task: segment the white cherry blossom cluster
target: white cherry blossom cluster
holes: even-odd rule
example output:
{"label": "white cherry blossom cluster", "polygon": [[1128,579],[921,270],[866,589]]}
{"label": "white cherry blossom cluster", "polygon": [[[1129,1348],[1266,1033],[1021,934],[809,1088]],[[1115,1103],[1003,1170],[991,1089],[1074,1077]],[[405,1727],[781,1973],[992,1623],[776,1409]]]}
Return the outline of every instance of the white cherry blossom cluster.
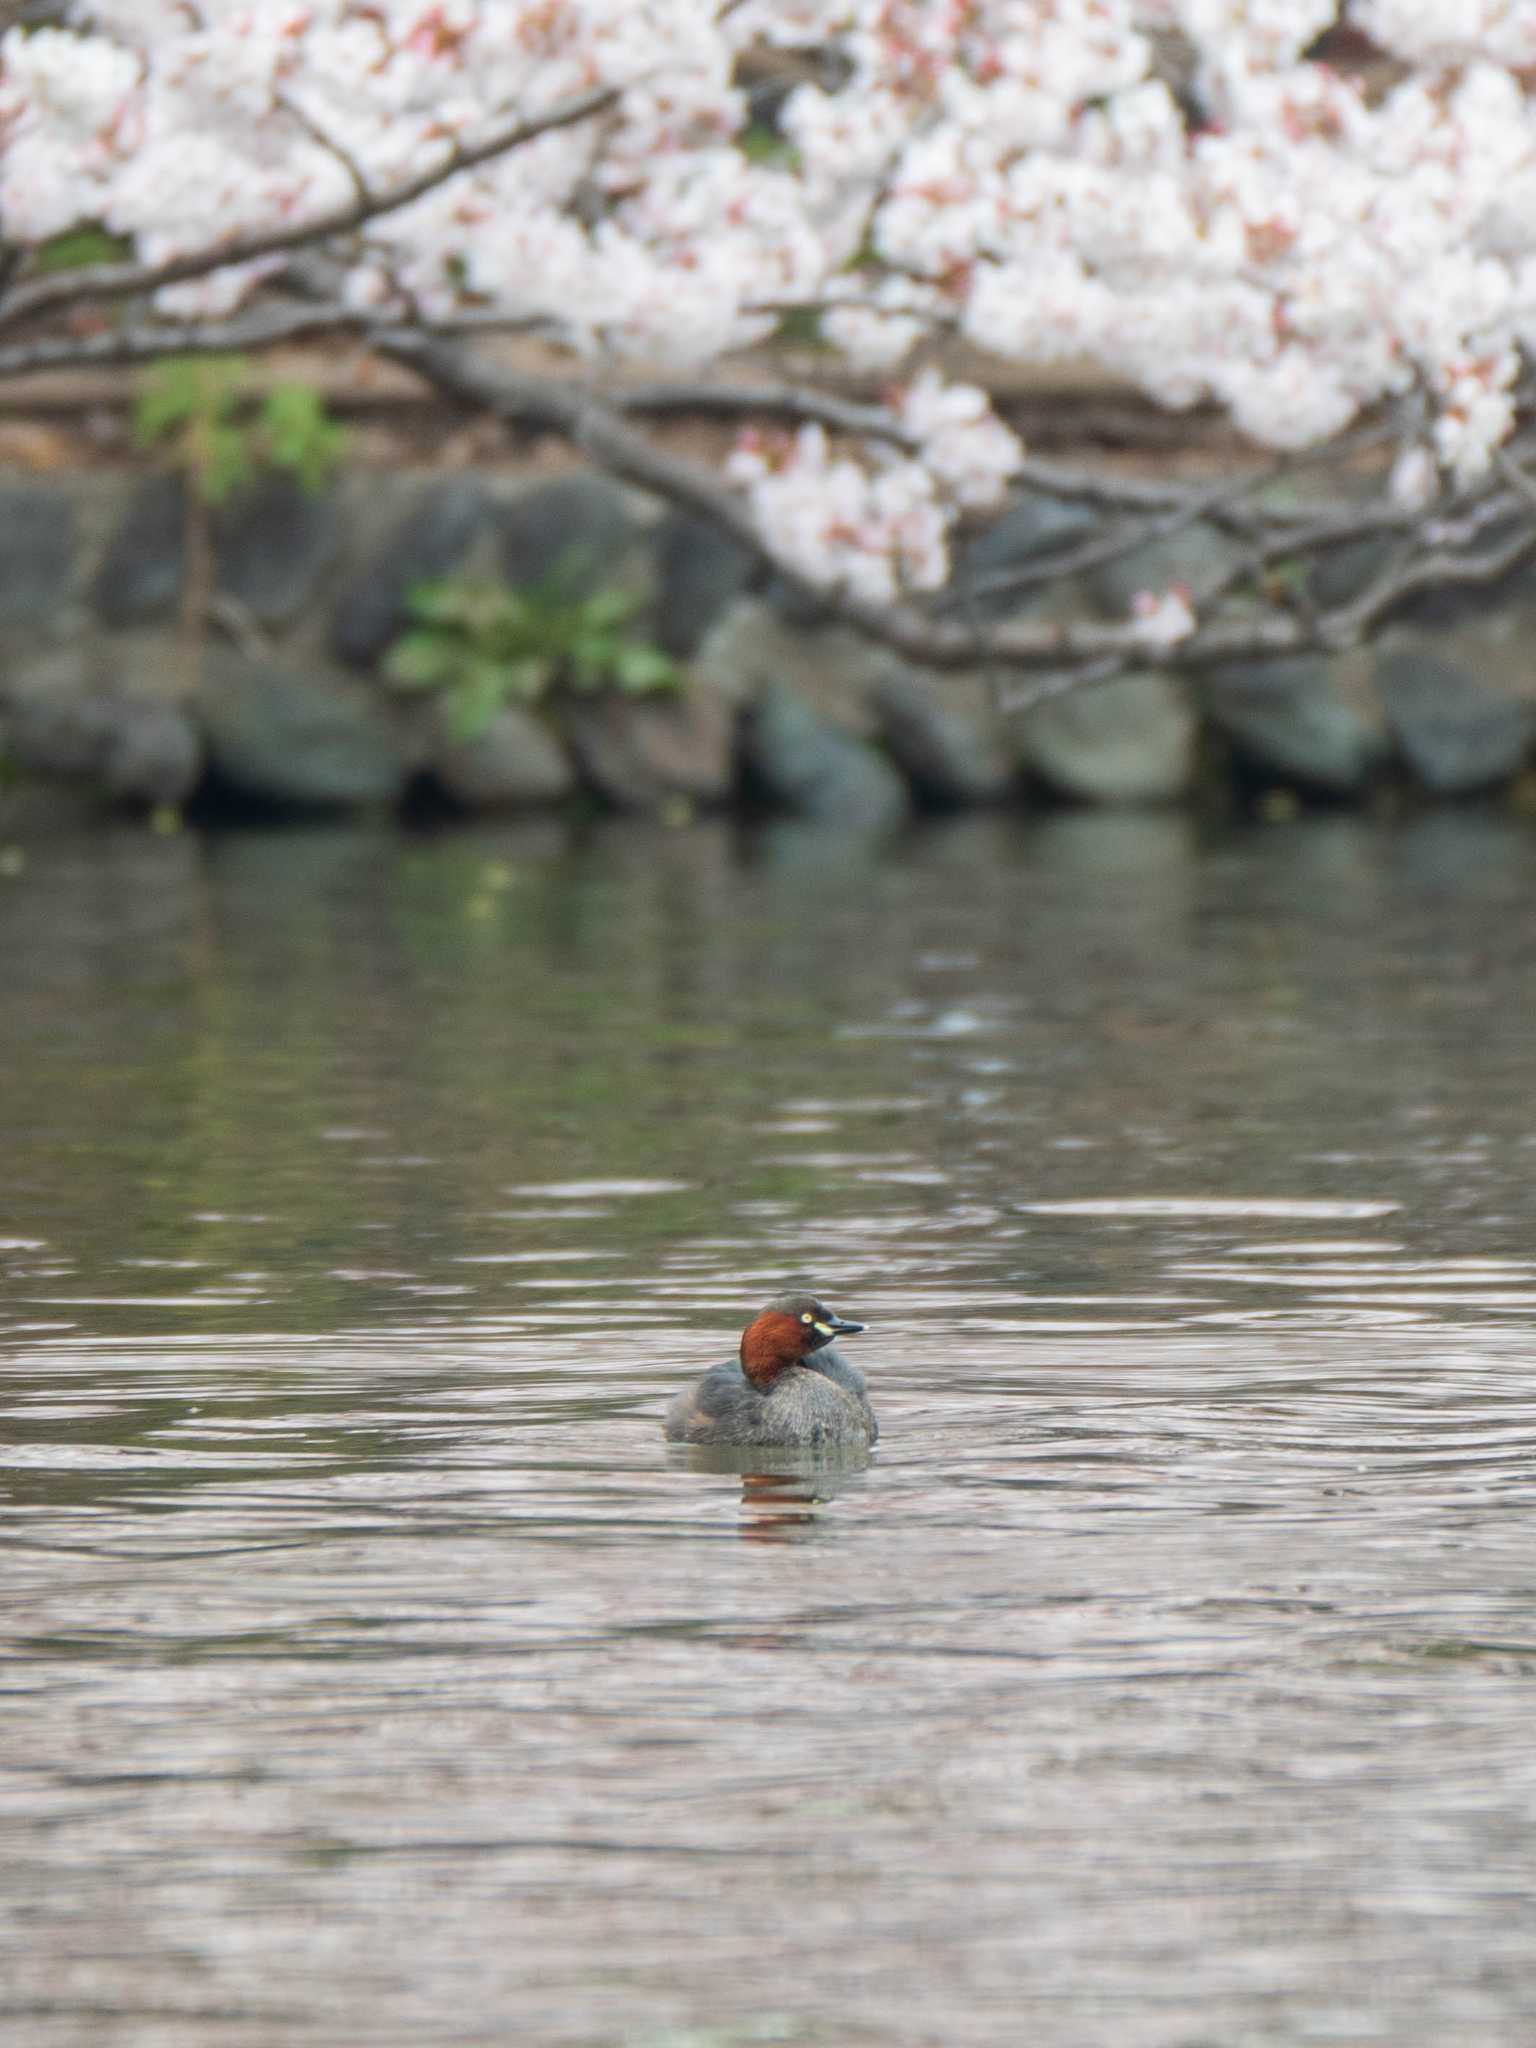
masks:
{"label": "white cherry blossom cluster", "polygon": [[905,592],[938,588],[948,577],[947,531],[959,512],[995,506],[1024,457],[1021,443],[993,414],[985,393],[973,386],[946,383],[931,369],[893,395],[892,414],[906,446],[880,445],[858,461],[834,451],[822,426],[808,425],[793,435],[742,434],[726,466],[729,477],[748,491],[759,526],[775,557],[814,585],[842,589],[859,600],[883,603]]}
{"label": "white cherry blossom cluster", "polygon": [[758,526],[773,557],[809,582],[870,603],[885,603],[905,589],[922,590],[939,587],[947,577],[946,517],[931,474],[916,460],[890,459],[870,466],[834,452],[822,427],[812,423],[791,436],[745,433],[727,462],[727,475],[749,492]]}
{"label": "white cherry blossom cluster", "polygon": [[[371,0],[82,0],[65,29],[10,30],[0,41],[0,214],[8,243],[32,247],[84,223],[100,223],[151,265],[227,249],[388,194],[508,128],[610,87],[605,105],[373,216],[327,245],[352,309],[430,323],[473,309],[536,325],[587,362],[702,365],[773,337],[788,312],[818,320],[821,344],[867,368],[894,373],[931,337],[958,337],[1012,363],[1095,362],[1176,407],[1214,398],[1255,441],[1284,450],[1323,443],[1381,400],[1417,394],[1428,426],[1399,474],[1421,499],[1439,474],[1474,482],[1513,427],[1521,370],[1536,341],[1536,5],[1530,0]],[[744,443],[728,472],[749,495],[766,542],[800,572],[876,599],[943,581],[952,520],[997,500],[1021,453],[980,392],[922,371],[893,400],[894,439],[830,441],[820,429]],[[254,295],[285,259],[266,255],[162,287],[163,313],[216,320]],[[1382,60],[1369,80],[1332,69],[1317,39],[1341,27]],[[794,67],[769,128],[754,112],[750,79],[776,62]],[[1182,627],[1177,605],[1155,597],[1148,632]]]}

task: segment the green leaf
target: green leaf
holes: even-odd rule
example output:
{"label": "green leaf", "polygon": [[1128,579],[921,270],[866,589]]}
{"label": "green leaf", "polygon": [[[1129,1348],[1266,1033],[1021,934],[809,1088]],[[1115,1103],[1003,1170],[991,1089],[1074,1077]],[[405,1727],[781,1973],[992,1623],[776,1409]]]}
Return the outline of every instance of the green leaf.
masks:
{"label": "green leaf", "polygon": [[491,664],[480,664],[467,671],[463,679],[455,685],[448,699],[448,719],[453,736],[462,742],[479,738],[494,718],[503,701],[504,672]]}
{"label": "green leaf", "polygon": [[500,696],[505,694],[509,664],[492,654],[470,652],[463,659],[462,670],[465,678],[477,688]]}
{"label": "green leaf", "polygon": [[412,586],[407,593],[407,603],[413,615],[424,622],[453,627],[468,636],[483,637],[495,628],[507,612],[508,596],[501,586],[483,579],[456,578],[429,580]]}
{"label": "green leaf", "polygon": [[345,430],[329,416],[323,397],[313,386],[298,382],[287,382],[274,386],[267,394],[261,407],[260,426],[270,459],[275,465],[293,470],[303,488],[312,492],[322,489],[343,456],[349,439]]}
{"label": "green leaf", "polygon": [[615,627],[624,623],[636,609],[638,598],[632,593],[619,587],[597,591],[580,601],[579,612],[583,623],[593,628]]}
{"label": "green leaf", "polygon": [[185,384],[167,377],[158,377],[139,393],[134,406],[134,433],[140,446],[148,447],[185,422],[195,410],[192,393]]}
{"label": "green leaf", "polygon": [[632,592],[609,587],[578,598],[562,596],[548,584],[512,589],[501,583],[462,576],[428,580],[411,588],[406,601],[418,628],[401,639],[386,661],[386,672],[405,688],[441,688],[447,693],[450,721],[460,730],[473,736],[505,701],[536,702],[558,686],[583,695],[617,688],[634,694],[677,686],[677,668],[657,647],[631,637],[627,624],[638,603]]}
{"label": "green leaf", "polygon": [[135,404],[135,431],[141,445],[149,446],[183,424],[207,427],[221,422],[233,406],[250,372],[247,359],[239,356],[169,357],[154,367],[142,386]]}
{"label": "green leaf", "polygon": [[289,462],[309,439],[328,425],[323,402],[314,387],[303,383],[287,382],[273,386],[267,393],[261,407],[261,424],[276,459]]}
{"label": "green leaf", "polygon": [[392,645],[384,659],[383,672],[391,682],[404,689],[434,688],[448,683],[461,665],[461,650],[445,636],[425,631],[406,633]]}
{"label": "green leaf", "polygon": [[463,600],[460,586],[452,581],[426,580],[409,585],[406,592],[407,607],[413,617],[425,623],[440,624],[456,624],[462,616]]}
{"label": "green leaf", "polygon": [[312,443],[299,461],[293,465],[300,487],[311,496],[319,495],[343,461],[350,445],[351,437],[346,429],[333,425],[327,431],[326,440]]}
{"label": "green leaf", "polygon": [[624,691],[639,693],[675,688],[679,680],[679,673],[674,662],[659,649],[643,644],[632,644],[621,649],[614,664],[616,680]]}
{"label": "green leaf", "polygon": [[228,498],[235,489],[248,480],[252,472],[252,453],[248,434],[238,426],[220,423],[210,426],[205,436],[204,455],[196,480],[207,503],[216,505]]}

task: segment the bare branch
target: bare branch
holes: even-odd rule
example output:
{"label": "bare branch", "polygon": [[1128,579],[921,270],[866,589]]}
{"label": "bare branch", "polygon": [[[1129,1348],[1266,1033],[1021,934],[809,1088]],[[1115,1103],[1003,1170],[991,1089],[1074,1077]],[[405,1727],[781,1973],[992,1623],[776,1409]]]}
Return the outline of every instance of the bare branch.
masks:
{"label": "bare branch", "polygon": [[1002,715],[1021,715],[1059,697],[1110,680],[1123,673],[1126,665],[1122,660],[1106,660],[1091,665],[1061,672],[1021,685],[996,689],[993,694],[994,709]]}
{"label": "bare branch", "polygon": [[[628,424],[611,402],[568,384],[513,374],[486,364],[461,348],[417,332],[397,330],[375,337],[381,352],[415,369],[438,389],[513,422],[561,434],[612,474],[695,513],[753,553],[765,555],[764,543],[745,504],[702,466],[660,450]],[[1144,665],[1155,656],[1137,623],[1010,621],[983,631],[932,617],[908,601],[881,606],[830,590],[779,561],[772,564],[794,588],[874,641],[922,665],[944,670],[981,665],[1024,668],[1068,667],[1106,660]],[[1208,662],[1295,651],[1302,642],[1295,621],[1276,617],[1207,627],[1179,646],[1178,659]]]}
{"label": "bare branch", "polygon": [[1318,618],[1317,633],[1321,645],[1335,651],[1358,643],[1409,597],[1437,589],[1482,585],[1498,580],[1536,552],[1536,521],[1527,521],[1515,534],[1475,555],[1445,550],[1428,550],[1406,565],[1384,573],[1358,599]]}
{"label": "bare branch", "polygon": [[615,391],[611,403],[624,413],[685,414],[691,417],[777,417],[820,424],[832,431],[910,449],[917,444],[889,408],[861,404],[799,385],[751,383],[732,385],[684,381],[635,385]]}
{"label": "bare branch", "polygon": [[[807,386],[785,383],[723,384],[686,380],[636,385],[616,391],[609,402],[627,414],[684,414],[694,418],[779,418],[821,424],[831,431],[914,451],[918,442],[890,408],[842,398]],[[1027,457],[1015,476],[1021,486],[1105,510],[1192,521],[1206,516],[1242,532],[1251,529],[1256,519],[1238,514],[1243,500],[1280,476],[1317,462],[1318,454],[1284,455],[1225,480],[1214,490],[1208,485],[1152,480]],[[1311,526],[1336,507],[1336,497],[1323,501],[1266,509],[1257,522],[1267,529],[1277,525]],[[1374,425],[1322,452],[1323,459],[1337,459],[1382,441],[1384,430]]]}
{"label": "bare branch", "polygon": [[342,328],[366,326],[370,317],[333,304],[270,307],[220,322],[159,323],[129,326],[92,336],[62,337],[0,349],[0,379],[59,369],[125,366],[174,356],[255,351]]}
{"label": "bare branch", "polygon": [[[1255,487],[1279,474],[1280,464],[1259,478],[1245,478],[1202,495],[1192,494],[1182,506],[1133,526],[1119,526],[1072,549],[1048,553],[987,577],[967,579],[964,588],[944,600],[947,607],[956,608],[1018,595],[1043,583],[1059,580],[1119,560],[1159,541],[1169,539],[1248,496]],[[1196,593],[1196,603],[1204,603],[1204,593]]]}
{"label": "bare branch", "polygon": [[229,266],[248,263],[352,231],[414,202],[452,177],[511,152],[546,133],[582,122],[618,102],[622,87],[605,87],[580,95],[542,114],[518,121],[473,144],[454,147],[436,167],[366,200],[359,198],[298,223],[238,238],[155,265],[126,263],[88,265],[38,279],[13,291],[0,311],[0,325],[9,325],[86,300],[116,299],[199,278]]}
{"label": "bare branch", "polygon": [[[1160,666],[1189,671],[1301,653],[1327,653],[1356,643],[1404,599],[1430,587],[1492,581],[1536,551],[1536,520],[1512,537],[1472,555],[1437,546],[1405,565],[1397,563],[1359,599],[1308,619],[1273,608],[1254,616],[1209,620],[1173,648],[1159,649],[1136,622],[1011,620],[984,629],[929,614],[910,601],[878,606],[826,588],[776,560],[773,565],[786,580],[838,620],[915,663],[941,671],[972,667],[1056,671],[1040,688],[1021,694],[1019,702],[1035,702],[1132,667]],[[570,384],[510,373],[482,362],[461,346],[416,331],[397,330],[374,337],[380,351],[413,368],[438,389],[510,421],[560,434],[614,475],[697,514],[755,554],[768,553],[744,503],[701,466],[656,447],[623,418],[623,405]],[[1468,509],[1466,531],[1493,523],[1487,503]],[[1354,519],[1346,531],[1358,535],[1362,521]]]}

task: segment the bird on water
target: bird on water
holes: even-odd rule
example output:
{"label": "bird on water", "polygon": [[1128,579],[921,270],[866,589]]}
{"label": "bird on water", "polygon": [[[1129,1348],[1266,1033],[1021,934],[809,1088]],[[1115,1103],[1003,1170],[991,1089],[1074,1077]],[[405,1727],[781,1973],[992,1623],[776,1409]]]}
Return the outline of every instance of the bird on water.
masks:
{"label": "bird on water", "polygon": [[718,1364],[670,1403],[663,1423],[668,1440],[679,1443],[765,1447],[855,1448],[875,1443],[879,1433],[863,1374],[834,1347],[833,1339],[860,1333],[866,1326],[838,1315],[815,1296],[797,1293],[778,1296],[755,1316],[743,1332],[738,1359]]}

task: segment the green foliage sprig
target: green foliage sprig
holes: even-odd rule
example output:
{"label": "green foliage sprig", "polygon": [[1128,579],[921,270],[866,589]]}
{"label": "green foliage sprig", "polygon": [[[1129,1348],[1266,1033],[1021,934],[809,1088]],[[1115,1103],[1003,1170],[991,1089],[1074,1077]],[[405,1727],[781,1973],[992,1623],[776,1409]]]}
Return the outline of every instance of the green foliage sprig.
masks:
{"label": "green foliage sprig", "polygon": [[165,447],[170,466],[184,481],[184,552],[180,620],[184,688],[190,692],[200,677],[203,639],[216,581],[213,512],[262,468],[289,470],[306,491],[320,491],[343,456],[348,438],[313,387],[293,381],[262,386],[246,357],[212,356],[168,357],[156,365],[141,387],[135,407],[135,432],[141,447]]}
{"label": "green foliage sprig", "polygon": [[463,740],[479,736],[506,702],[537,704],[561,692],[645,694],[677,687],[677,666],[658,648],[635,635],[631,621],[640,601],[630,592],[612,587],[579,596],[560,575],[518,590],[493,581],[459,578],[423,583],[408,593],[414,624],[391,648],[384,662],[385,674],[398,689],[441,692],[452,730]]}
{"label": "green foliage sprig", "polygon": [[322,489],[346,452],[347,432],[329,416],[323,399],[312,386],[292,380],[260,388],[249,360],[240,356],[168,357],[148,376],[136,402],[134,420],[137,440],[145,448],[168,444],[172,465],[182,474],[191,493],[206,505],[217,506],[263,467],[288,469],[309,492]]}

